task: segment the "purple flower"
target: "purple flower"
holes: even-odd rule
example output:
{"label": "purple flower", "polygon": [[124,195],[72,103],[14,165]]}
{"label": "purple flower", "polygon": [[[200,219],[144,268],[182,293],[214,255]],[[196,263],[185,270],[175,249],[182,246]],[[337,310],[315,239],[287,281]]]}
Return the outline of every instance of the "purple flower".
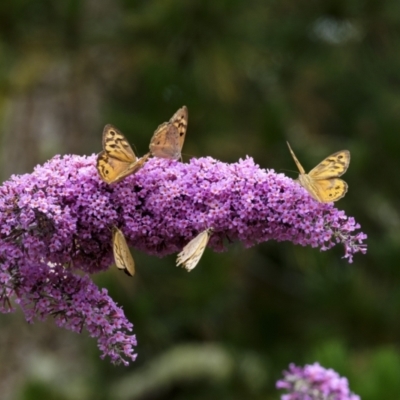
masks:
{"label": "purple flower", "polygon": [[78,332],[84,327],[96,338],[104,355],[109,355],[114,362],[135,358],[132,348],[135,344],[135,337],[129,334],[132,326],[105,291],[97,288],[87,276],[81,277],[74,272],[94,273],[107,269],[113,261],[111,247],[112,226],[116,225],[122,230],[129,244],[150,254],[161,256],[180,251],[184,245],[198,233],[208,227],[214,227],[214,233],[210,240],[210,247],[218,251],[224,250],[223,239],[240,240],[247,246],[273,239],[277,241],[288,240],[303,246],[310,245],[327,251],[337,243],[345,245],[345,256],[350,263],[354,254],[366,252],[363,233],[354,233],[360,225],[330,204],[321,204],[312,199],[306,191],[291,179],[281,174],[261,169],[249,157],[234,164],[227,164],[208,158],[193,159],[187,164],[164,159],[153,158],[137,173],[128,177],[118,184],[109,185],[101,181],[95,167],[95,157],[57,156],[43,165],[36,167],[33,173],[20,176],[14,176],[0,187],[0,305],[2,312],[10,311],[10,298],[16,299],[30,321],[53,316],[59,325]]}
{"label": "purple flower", "polygon": [[280,400],[360,400],[360,397],[350,392],[348,385],[348,381],[345,377],[340,377],[338,373],[331,369],[326,369],[317,363],[300,367],[293,364],[289,364],[289,371],[283,371],[284,379],[277,381],[276,386],[279,389],[284,389],[288,391],[288,394],[282,395]]}

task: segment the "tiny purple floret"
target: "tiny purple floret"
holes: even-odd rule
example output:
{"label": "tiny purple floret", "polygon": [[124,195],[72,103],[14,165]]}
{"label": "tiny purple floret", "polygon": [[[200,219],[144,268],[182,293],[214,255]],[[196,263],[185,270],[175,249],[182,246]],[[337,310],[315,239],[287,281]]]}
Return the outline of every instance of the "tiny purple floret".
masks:
{"label": "tiny purple floret", "polygon": [[366,253],[365,234],[354,232],[360,228],[353,218],[348,217],[331,203],[321,204],[312,199],[306,191],[291,179],[272,170],[261,169],[250,157],[230,165],[208,157],[191,159],[189,163],[153,158],[140,171],[117,184],[108,185],[100,180],[96,168],[96,155],[86,157],[71,155],[62,157],[57,156],[41,166],[37,166],[31,174],[13,176],[0,187],[0,312],[11,311],[11,299],[21,306],[28,321],[53,316],[59,326],[79,332],[84,328],[97,339],[103,356],[110,356],[113,361],[126,363],[136,357],[132,349],[136,344],[135,336],[131,334],[132,325],[108,294],[94,285],[88,275],[107,269],[113,263],[111,241],[113,224],[121,229],[130,245],[152,255],[162,256],[178,252],[199,232],[209,227],[215,228],[209,246],[218,252],[224,250],[224,239],[242,241],[247,247],[269,240],[286,241],[327,250],[339,243],[345,246],[345,257],[351,263],[354,253]]}

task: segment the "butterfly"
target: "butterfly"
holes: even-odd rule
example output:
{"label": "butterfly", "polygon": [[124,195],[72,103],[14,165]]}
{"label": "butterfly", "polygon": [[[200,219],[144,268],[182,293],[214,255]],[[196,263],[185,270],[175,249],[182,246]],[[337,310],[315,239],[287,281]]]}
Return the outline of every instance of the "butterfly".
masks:
{"label": "butterfly", "polygon": [[204,251],[213,232],[213,228],[208,228],[199,234],[186,245],[181,252],[177,255],[177,266],[182,264],[185,269],[190,272],[191,270],[195,268],[201,257]]}
{"label": "butterfly", "polygon": [[348,187],[347,183],[341,179],[338,178],[347,171],[350,161],[350,152],[347,150],[343,150],[330,155],[321,162],[307,174],[296,157],[288,142],[287,143],[291,154],[300,172],[298,180],[300,184],[304,187],[315,200],[324,203],[336,201],[342,198],[346,194]]}
{"label": "butterfly", "polygon": [[135,274],[135,264],[125,238],[122,232],[115,226],[113,226],[112,234],[113,234],[112,244],[115,264],[117,268],[124,271],[127,275],[132,276]]}
{"label": "butterfly", "polygon": [[181,156],[181,151],[184,143],[188,121],[188,111],[186,106],[182,106],[172,117],[169,121],[158,126],[151,139],[149,148],[152,155],[156,157],[178,160]]}
{"label": "butterfly", "polygon": [[109,184],[118,182],[129,175],[138,171],[145,163],[149,158],[151,154],[149,153],[138,160],[136,156],[124,135],[116,128],[109,124],[104,127],[103,134],[103,151],[98,154],[96,167],[102,180]]}

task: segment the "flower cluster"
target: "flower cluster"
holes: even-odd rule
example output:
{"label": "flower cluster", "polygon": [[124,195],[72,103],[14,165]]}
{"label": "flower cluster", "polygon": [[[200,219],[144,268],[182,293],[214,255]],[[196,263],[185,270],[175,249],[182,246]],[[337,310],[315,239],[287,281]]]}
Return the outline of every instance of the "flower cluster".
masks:
{"label": "flower cluster", "polygon": [[284,379],[278,381],[275,386],[279,389],[286,389],[289,393],[281,396],[281,400],[360,400],[359,396],[351,393],[348,386],[348,381],[345,377],[340,377],[338,373],[331,369],[326,369],[315,362],[313,365],[307,365],[300,367],[290,364],[289,371],[284,371]]}
{"label": "flower cluster", "polygon": [[230,165],[208,157],[190,160],[187,164],[176,161],[156,158],[150,160],[140,171],[117,184],[109,185],[100,180],[95,165],[95,155],[87,157],[73,156],[55,157],[29,174],[12,177],[0,187],[0,306],[3,312],[9,311],[10,298],[16,298],[30,322],[36,316],[42,319],[51,314],[61,326],[77,331],[84,327],[97,338],[104,355],[110,355],[114,361],[135,357],[132,350],[136,339],[128,333],[132,327],[122,312],[104,292],[95,287],[88,277],[79,277],[74,271],[93,273],[106,269],[112,262],[111,229],[114,224],[122,230],[129,244],[150,254],[161,256],[180,251],[185,244],[199,232],[209,227],[215,228],[209,244],[216,251],[224,250],[224,238],[241,241],[247,246],[269,240],[286,241],[327,250],[339,242],[345,246],[345,256],[351,263],[354,253],[365,253],[364,234],[356,231],[360,226],[331,204],[321,204],[312,199],[306,191],[291,179],[272,170],[262,170],[250,157]]}

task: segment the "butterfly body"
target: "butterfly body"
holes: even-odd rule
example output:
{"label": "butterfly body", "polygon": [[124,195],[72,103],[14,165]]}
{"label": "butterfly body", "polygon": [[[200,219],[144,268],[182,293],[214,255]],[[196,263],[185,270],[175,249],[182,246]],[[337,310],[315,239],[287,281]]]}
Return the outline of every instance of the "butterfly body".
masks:
{"label": "butterfly body", "polygon": [[153,156],[168,159],[177,159],[181,158],[181,151],[184,143],[188,121],[188,111],[186,106],[182,106],[172,117],[169,122],[165,122],[158,127],[154,133],[150,142],[150,152]]}
{"label": "butterfly body", "polygon": [[347,171],[350,161],[350,152],[347,150],[343,150],[335,153],[329,156],[320,163],[307,174],[295,155],[288,142],[287,143],[292,156],[300,172],[298,179],[300,185],[304,187],[315,200],[325,203],[339,200],[345,195],[348,189],[347,183],[339,177]]}
{"label": "butterfly body", "polygon": [[203,254],[206,247],[211,236],[213,232],[213,228],[209,228],[204,230],[188,243],[178,255],[177,260],[177,266],[182,264],[185,269],[189,272],[195,268]]}
{"label": "butterfly body", "polygon": [[124,271],[127,275],[132,276],[135,274],[135,264],[125,238],[123,234],[117,227],[113,226],[113,240],[112,240],[114,260],[117,268]]}
{"label": "butterfly body", "polygon": [[118,182],[139,170],[150,157],[150,152],[138,160],[136,156],[124,135],[116,128],[109,124],[104,127],[103,134],[103,151],[98,154],[96,167],[102,180],[109,184]]}

